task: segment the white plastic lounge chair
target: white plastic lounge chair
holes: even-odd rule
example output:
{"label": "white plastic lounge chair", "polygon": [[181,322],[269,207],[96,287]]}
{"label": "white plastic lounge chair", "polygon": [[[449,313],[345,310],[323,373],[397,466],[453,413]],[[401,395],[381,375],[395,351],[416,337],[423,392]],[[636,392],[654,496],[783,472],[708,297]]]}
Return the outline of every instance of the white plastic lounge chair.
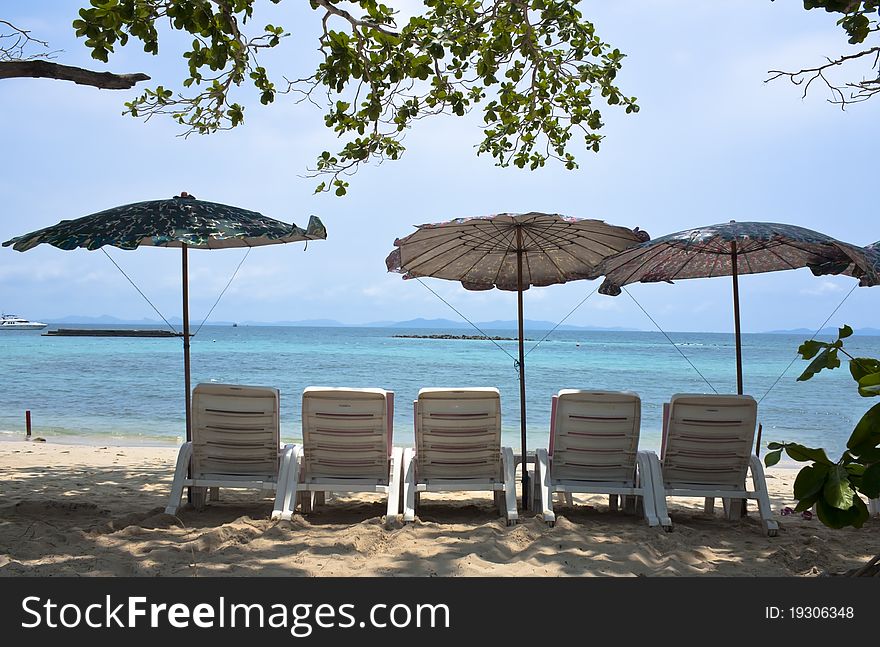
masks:
{"label": "white plastic lounge chair", "polygon": [[387,494],[387,519],[395,518],[399,513],[402,448],[392,446],[394,392],[381,389],[361,389],[322,387],[307,387],[303,393],[302,416],[303,444],[295,446],[294,457],[280,505],[273,514],[273,518],[290,519],[299,498],[303,513],[309,513],[317,503],[323,502],[323,494],[329,492],[374,492]]}
{"label": "white plastic lounge chair", "polygon": [[276,493],[276,508],[279,494],[278,483],[284,481],[293,456],[293,445],[287,445],[279,452],[280,433],[279,426],[279,392],[276,388],[209,383],[196,385],[192,397],[192,441],[184,443],[179,452],[171,493],[166,513],[175,514],[180,506],[184,487],[191,487],[193,502],[199,508],[204,502],[207,488],[212,488],[214,494],[218,493],[217,488],[251,488]]}
{"label": "white plastic lounge chair", "polygon": [[[753,499],[757,501],[762,525],[769,536],[776,536],[779,524],[773,519],[763,467],[760,460],[753,452],[757,414],[757,403],[751,396],[678,394],[672,397],[664,425],[664,434],[661,452],[661,477],[656,484],[656,506],[659,514],[665,514],[667,496],[706,498],[706,512],[711,513],[714,508],[714,497],[722,498],[729,518],[737,518],[742,512],[742,499]],[[754,491],[746,490],[746,471],[751,472]]]}
{"label": "white plastic lounge chair", "polygon": [[510,526],[518,519],[514,475],[514,459],[511,447],[501,447],[501,419],[500,394],[497,388],[464,388],[458,389],[426,388],[420,390],[414,405],[415,448],[405,448],[403,458],[404,488],[404,522],[415,521],[417,501],[421,492],[464,491],[489,491],[495,493],[495,501]]}
{"label": "white plastic lounge chair", "polygon": [[611,510],[617,510],[618,496],[635,505],[637,496],[641,501],[645,518],[650,526],[662,525],[671,530],[671,520],[666,516],[659,518],[655,506],[655,479],[659,477],[659,459],[654,452],[638,450],[640,427],[641,401],[636,393],[564,389],[553,397],[549,449],[541,448],[536,450],[537,469],[536,478],[544,521],[553,526],[556,517],[553,508],[553,493],[561,493],[569,498],[572,493],[609,494]]}

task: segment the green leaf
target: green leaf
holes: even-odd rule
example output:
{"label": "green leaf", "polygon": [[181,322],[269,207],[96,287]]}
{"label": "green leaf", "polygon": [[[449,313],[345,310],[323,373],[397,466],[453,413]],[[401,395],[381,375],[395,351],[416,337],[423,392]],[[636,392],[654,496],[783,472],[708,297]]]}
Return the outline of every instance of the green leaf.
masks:
{"label": "green leaf", "polygon": [[812,497],[823,491],[829,472],[829,467],[824,465],[813,465],[801,469],[795,480],[794,487],[794,498],[799,501]]}
{"label": "green leaf", "polygon": [[802,512],[811,508],[816,505],[818,501],[821,497],[821,491],[803,499],[799,500],[797,504],[794,508],[795,512]]}
{"label": "green leaf", "polygon": [[769,442],[767,446],[768,450],[775,450],[784,448],[784,444],[783,443],[775,442]]}
{"label": "green leaf", "polygon": [[833,369],[840,366],[840,361],[838,357],[838,348],[826,348],[814,359],[808,367],[796,381],[805,381],[810,379],[816,374],[825,369]]}
{"label": "green leaf", "polygon": [[880,448],[876,447],[867,447],[858,453],[858,460],[865,464],[869,464],[877,462],[880,462]]}
{"label": "green leaf", "polygon": [[866,375],[859,380],[859,385],[858,392],[863,397],[873,397],[880,396],[880,372]]}
{"label": "green leaf", "polygon": [[849,325],[845,325],[839,329],[838,341],[849,337],[853,335],[853,329]]}
{"label": "green leaf", "polygon": [[857,424],[850,438],[847,443],[847,448],[851,449],[856,455],[860,455],[877,445],[880,440],[880,403],[868,410]]}
{"label": "green leaf", "polygon": [[824,449],[819,448],[817,449],[811,448],[795,443],[790,443],[785,445],[785,450],[789,457],[798,462],[812,461],[823,465],[830,466],[835,465],[826,455]]}
{"label": "green leaf", "polygon": [[829,344],[822,342],[813,340],[809,340],[800,345],[798,349],[798,352],[805,360],[814,358],[818,352],[824,348],[828,348]]}
{"label": "green leaf", "polygon": [[782,451],[780,450],[768,452],[765,456],[764,461],[765,467],[770,467],[776,465],[780,460]]}
{"label": "green leaf", "polygon": [[847,510],[852,507],[855,494],[849,479],[849,475],[845,468],[841,466],[836,466],[829,470],[823,490],[823,497],[826,503],[841,510]]}
{"label": "green leaf", "polygon": [[880,360],[872,358],[866,358],[860,357],[858,358],[853,358],[850,362],[850,371],[853,378],[857,382],[867,375],[875,373],[880,373]]}
{"label": "green leaf", "polygon": [[827,526],[838,529],[849,526],[853,526],[859,529],[869,518],[869,512],[864,502],[859,497],[855,497],[853,504],[848,510],[842,510],[830,505],[823,499],[819,498],[816,503],[817,513],[821,522]]}
{"label": "green leaf", "polygon": [[870,498],[874,499],[880,497],[880,463],[876,463],[867,467],[862,477],[860,487],[860,491]]}

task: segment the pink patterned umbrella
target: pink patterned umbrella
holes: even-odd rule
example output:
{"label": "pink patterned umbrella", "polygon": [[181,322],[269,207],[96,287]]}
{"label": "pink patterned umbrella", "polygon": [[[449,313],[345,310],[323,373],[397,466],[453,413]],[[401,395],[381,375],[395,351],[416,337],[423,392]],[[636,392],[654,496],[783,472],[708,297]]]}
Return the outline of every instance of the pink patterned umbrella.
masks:
{"label": "pink patterned umbrella", "polygon": [[670,282],[681,279],[733,276],[733,289],[738,393],[743,394],[738,275],[804,268],[809,268],[817,275],[847,273],[852,276],[868,276],[868,281],[876,279],[878,266],[871,270],[865,257],[869,252],[816,231],[788,224],[731,221],[726,223],[696,228],[671,234],[641,244],[606,259],[599,270],[606,278],[599,290],[603,294],[615,296],[620,294],[623,286],[637,282]]}

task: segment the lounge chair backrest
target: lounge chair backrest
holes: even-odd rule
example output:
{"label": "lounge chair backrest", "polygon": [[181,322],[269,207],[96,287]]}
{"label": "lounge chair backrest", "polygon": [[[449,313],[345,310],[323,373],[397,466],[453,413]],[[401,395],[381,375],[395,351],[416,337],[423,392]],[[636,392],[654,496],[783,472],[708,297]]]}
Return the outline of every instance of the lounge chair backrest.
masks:
{"label": "lounge chair backrest", "polygon": [[754,442],[757,414],[757,403],[751,396],[678,394],[673,397],[670,403],[662,456],[663,476],[665,485],[681,484],[743,487]]}
{"label": "lounge chair backrest", "polygon": [[637,394],[629,392],[592,391],[568,389],[559,392],[554,409],[554,421],[551,442],[552,453],[551,476],[554,480],[575,480],[630,483],[634,481],[640,428],[641,401]]}
{"label": "lounge chair backrest", "polygon": [[387,481],[389,476],[389,458],[392,443],[393,413],[393,392],[372,388],[357,389],[324,387],[307,387],[303,393],[302,412],[303,454],[303,472],[305,480],[329,478],[360,478]]}
{"label": "lounge chair backrest", "polygon": [[447,389],[430,388],[420,390],[415,406],[415,437],[418,480],[477,478],[488,480],[501,480],[501,423],[500,392],[494,388],[479,388]]}
{"label": "lounge chair backrest", "polygon": [[192,478],[228,477],[241,479],[274,478],[278,472],[280,432],[279,419],[279,392],[276,388],[205,383],[195,386],[192,398]]}

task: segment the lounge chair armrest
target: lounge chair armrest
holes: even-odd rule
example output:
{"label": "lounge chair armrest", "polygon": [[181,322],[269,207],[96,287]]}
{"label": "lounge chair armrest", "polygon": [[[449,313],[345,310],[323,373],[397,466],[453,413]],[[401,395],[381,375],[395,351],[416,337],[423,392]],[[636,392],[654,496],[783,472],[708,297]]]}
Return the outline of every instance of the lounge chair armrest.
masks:
{"label": "lounge chair armrest", "polygon": [[165,510],[167,514],[176,514],[182,498],[184,485],[192,456],[193,450],[193,445],[192,441],[187,441],[181,445],[178,455],[168,504]]}
{"label": "lounge chair armrest", "polygon": [[758,503],[760,517],[765,530],[769,536],[775,536],[778,532],[778,522],[774,519],[769,500],[769,495],[762,462],[758,456],[752,454],[749,458],[749,467],[755,491],[755,495]]}
{"label": "lounge chair armrest", "polygon": [[645,490],[645,496],[643,500],[645,504],[646,516],[648,509],[648,489],[652,490],[654,513],[660,525],[667,531],[672,531],[673,524],[669,515],[666,500],[666,494],[661,463],[657,453],[651,450],[638,450],[637,455],[637,462],[639,466],[641,485]]}
{"label": "lounge chair armrest", "polygon": [[296,496],[302,459],[302,452],[303,446],[298,444],[287,444],[283,450],[276,489],[276,497],[271,518],[276,519],[290,520],[296,505]]}

